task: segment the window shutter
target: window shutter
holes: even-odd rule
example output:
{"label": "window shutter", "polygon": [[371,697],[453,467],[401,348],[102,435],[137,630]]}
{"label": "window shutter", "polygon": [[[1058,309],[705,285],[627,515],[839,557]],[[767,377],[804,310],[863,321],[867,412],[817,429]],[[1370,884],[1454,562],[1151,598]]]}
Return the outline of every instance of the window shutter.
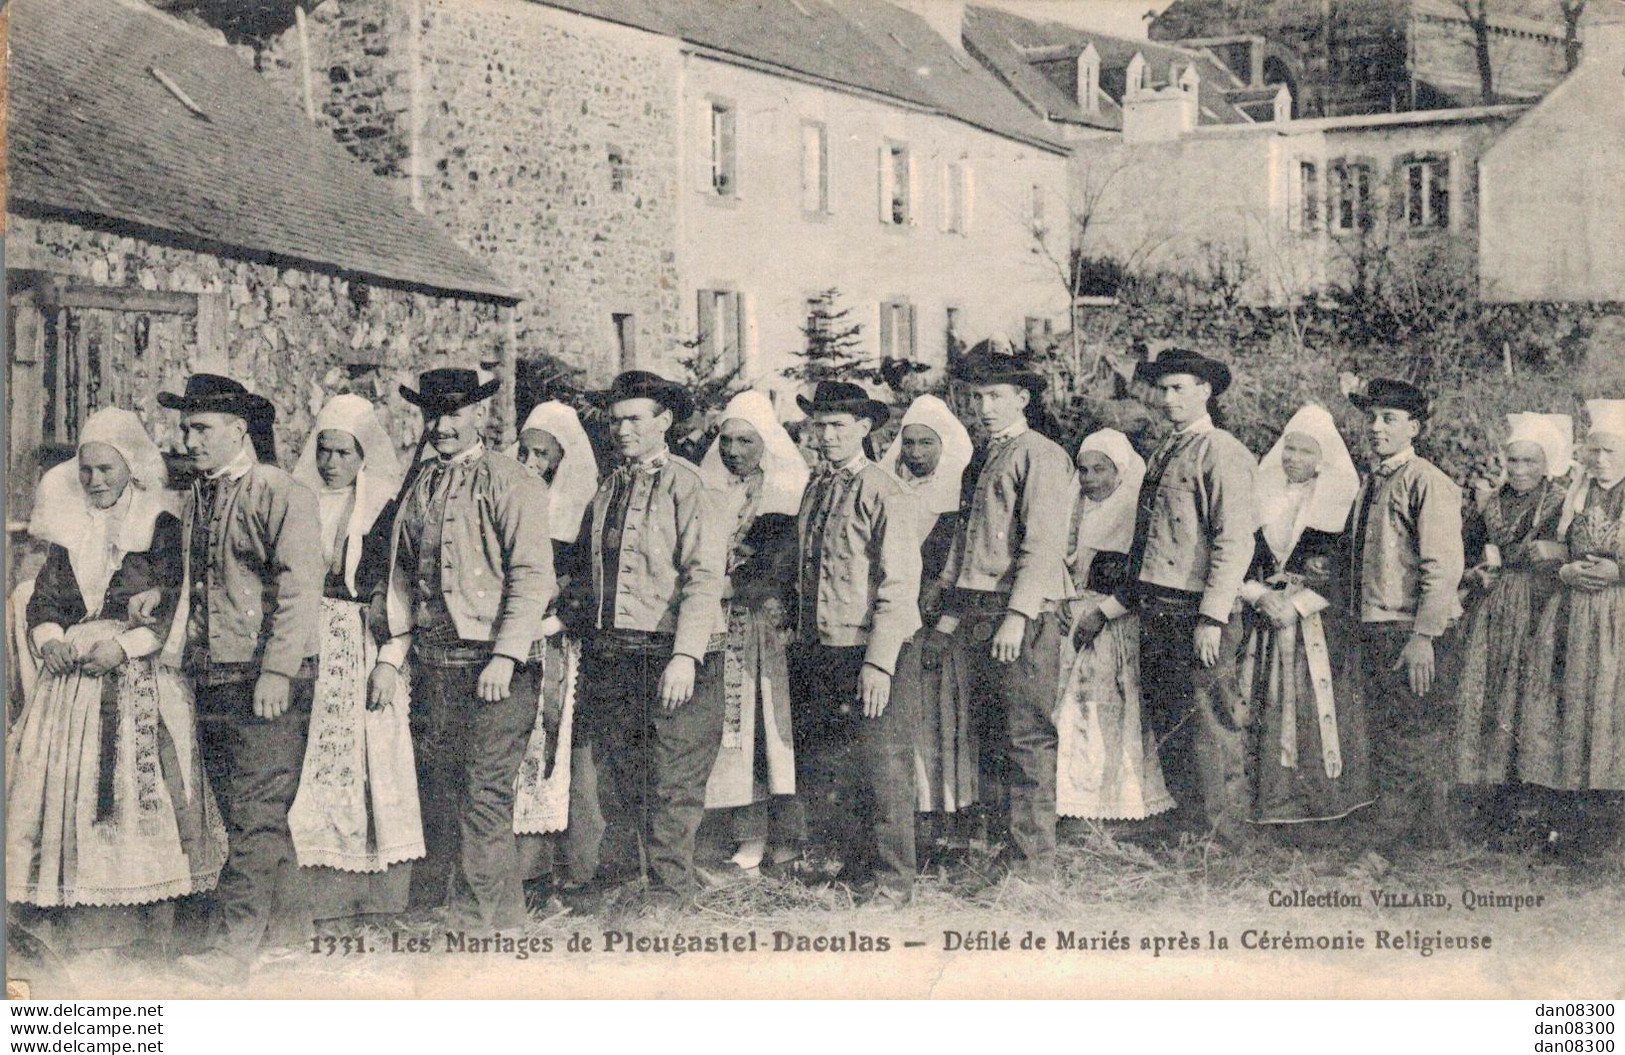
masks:
{"label": "window shutter", "polygon": [[741,194],[737,148],[737,118],[735,109],[730,107],[722,113],[720,136],[720,143],[723,171],[728,179],[726,194],[737,197]]}
{"label": "window shutter", "polygon": [[881,302],[879,311],[880,350],[882,358],[895,357],[895,331],[893,313],[893,305],[888,302]]}
{"label": "window shutter", "polygon": [[916,161],[913,151],[908,151],[905,156],[908,185],[907,190],[906,219],[907,224],[912,227],[918,227],[922,210],[919,189],[919,182]]}
{"label": "window shutter", "polygon": [[734,322],[737,334],[737,361],[742,370],[750,361],[750,341],[751,321],[747,294],[741,291],[734,294],[735,317]]}
{"label": "window shutter", "polygon": [[697,329],[696,334],[701,355],[708,358],[715,354],[715,294],[705,289],[697,292]]}
{"label": "window shutter", "polygon": [[939,167],[939,232],[948,233],[953,229],[953,192],[952,188],[953,170],[950,162],[942,161]]}
{"label": "window shutter", "polygon": [[1304,162],[1296,160],[1289,166],[1288,175],[1287,204],[1287,226],[1290,231],[1301,231],[1303,227],[1304,212],[1303,205],[1304,186],[1303,173]]}
{"label": "window shutter", "polygon": [[1432,181],[1430,188],[1432,219],[1435,226],[1447,229],[1452,227],[1450,207],[1451,199],[1451,190],[1450,186],[1451,166],[1449,159],[1435,160],[1430,166]]}
{"label": "window shutter", "polygon": [[963,193],[963,212],[960,233],[964,235],[970,235],[973,225],[975,194],[975,170],[969,163],[962,165]]}
{"label": "window shutter", "polygon": [[906,356],[910,361],[919,359],[918,348],[917,317],[916,307],[912,304],[908,304],[905,309],[908,330]]}
{"label": "window shutter", "polygon": [[887,144],[882,143],[879,149],[877,166],[878,176],[878,211],[880,222],[887,225],[892,222],[891,202],[892,194],[891,165],[890,151]]}

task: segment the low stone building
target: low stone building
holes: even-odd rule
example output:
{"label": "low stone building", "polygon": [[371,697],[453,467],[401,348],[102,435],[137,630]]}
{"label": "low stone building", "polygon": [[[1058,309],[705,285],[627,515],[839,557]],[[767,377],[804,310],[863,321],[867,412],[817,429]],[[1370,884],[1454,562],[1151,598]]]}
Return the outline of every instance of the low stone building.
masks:
{"label": "low stone building", "polygon": [[[100,406],[124,406],[140,412],[162,447],[174,449],[179,434],[175,415],[159,411],[155,397],[200,369],[230,374],[277,404],[279,461],[296,456],[317,407],[336,391],[356,391],[382,404],[398,443],[415,440],[419,415],[399,398],[397,385],[430,365],[483,365],[512,374],[511,317],[515,294],[430,219],[411,210],[215,35],[139,4],[108,0],[15,0],[9,7],[9,191],[7,203],[9,518],[14,531],[25,521],[38,472],[75,450],[80,422]],[[511,398],[502,402],[511,429]]]}
{"label": "low stone building", "polygon": [[964,52],[960,27],[963,5],[949,0],[764,0],[747,4],[678,0],[653,4],[628,0],[324,0],[273,42],[262,58],[266,76],[308,107],[316,120],[524,294],[515,322],[520,355],[560,357],[596,381],[630,365],[678,373],[678,360],[702,348],[766,388],[782,391],[815,296],[836,288],[869,353],[941,364],[951,339],[1065,326],[1067,295],[1054,261],[1065,262],[1066,146],[1061,133]]}

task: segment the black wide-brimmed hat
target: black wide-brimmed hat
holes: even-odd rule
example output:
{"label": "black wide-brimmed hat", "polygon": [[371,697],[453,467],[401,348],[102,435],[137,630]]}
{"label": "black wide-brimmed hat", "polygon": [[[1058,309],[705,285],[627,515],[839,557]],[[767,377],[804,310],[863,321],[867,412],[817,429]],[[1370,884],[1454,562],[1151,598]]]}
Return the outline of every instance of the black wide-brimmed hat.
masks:
{"label": "black wide-brimmed hat", "polygon": [[1012,352],[1000,350],[1000,342],[990,339],[975,345],[955,367],[953,373],[956,379],[971,385],[1011,384],[1028,389],[1036,398],[1047,388],[1048,378],[1034,367],[1030,360]]}
{"label": "black wide-brimmed hat", "polygon": [[621,401],[641,398],[653,400],[671,413],[674,424],[685,420],[692,415],[694,407],[693,399],[683,386],[650,371],[630,370],[617,375],[607,389],[594,393],[589,397],[596,406],[607,407]]}
{"label": "black wide-brimmed hat", "polygon": [[811,399],[801,395],[796,396],[797,406],[808,416],[820,413],[850,413],[855,416],[868,418],[877,426],[889,420],[890,409],[885,403],[872,398],[865,389],[855,383],[836,381],[821,381],[816,385]]}
{"label": "black wide-brimmed hat", "polygon": [[1135,369],[1135,378],[1148,383],[1153,383],[1162,377],[1174,374],[1186,374],[1194,376],[1210,385],[1214,398],[1220,395],[1230,386],[1232,378],[1230,369],[1224,363],[1184,348],[1172,347],[1160,352],[1153,361],[1138,364]]}
{"label": "black wide-brimmed hat", "polygon": [[275,419],[275,407],[268,399],[250,392],[240,383],[230,378],[211,374],[194,374],[189,377],[182,394],[163,392],[157,396],[160,406],[185,413],[223,413],[238,416],[253,424],[269,425]]}
{"label": "black wide-brimmed hat", "polygon": [[1349,395],[1350,402],[1364,411],[1376,408],[1386,408],[1402,410],[1419,420],[1428,418],[1430,399],[1421,389],[1403,379],[1375,378],[1368,383],[1364,392],[1356,392]]}
{"label": "black wide-brimmed hat", "polygon": [[476,370],[469,368],[435,368],[419,374],[419,390],[414,390],[403,385],[399,388],[403,398],[416,405],[428,416],[451,413],[470,405],[484,401],[497,392],[502,385],[498,377],[482,383]]}

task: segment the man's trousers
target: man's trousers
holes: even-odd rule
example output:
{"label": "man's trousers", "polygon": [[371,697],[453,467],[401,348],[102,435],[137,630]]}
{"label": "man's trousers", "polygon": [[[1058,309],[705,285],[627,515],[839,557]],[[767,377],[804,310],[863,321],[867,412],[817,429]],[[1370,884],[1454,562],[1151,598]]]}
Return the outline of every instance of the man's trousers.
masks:
{"label": "man's trousers", "polygon": [[856,878],[870,872],[881,888],[904,896],[912,889],[916,868],[914,829],[916,803],[914,750],[919,718],[917,697],[893,690],[888,706],[878,718],[864,718],[858,682],[864,662],[865,648],[795,645],[789,651],[797,793],[805,808],[810,839],[833,850],[843,863],[846,876]]}
{"label": "man's trousers", "polygon": [[660,705],[660,682],[672,655],[667,650],[618,647],[614,642],[589,640],[584,647],[577,696],[578,729],[588,738],[605,838],[612,841],[633,835],[652,888],[691,894],[696,884],[694,865],[695,836],[704,815],[704,790],[722,741],[724,704],[721,682],[721,654],[713,654],[697,666],[693,697],[670,712]]}
{"label": "man's trousers", "polygon": [[1056,796],[1058,736],[1053,717],[1059,690],[1062,627],[1053,612],[1026,621],[1020,655],[1011,663],[998,662],[991,655],[992,639],[1008,614],[1002,608],[963,612],[953,640],[965,663],[970,681],[973,718],[980,732],[986,772],[1008,792],[1009,805],[1010,864],[1028,878],[1046,882],[1053,877],[1056,847]]}
{"label": "man's trousers", "polygon": [[1178,830],[1217,834],[1225,838],[1242,838],[1248,802],[1245,767],[1247,709],[1239,688],[1238,659],[1245,629],[1239,612],[1221,629],[1219,656],[1213,667],[1204,666],[1195,652],[1194,635],[1201,622],[1195,604],[1153,597],[1142,601],[1140,609],[1140,664],[1143,720],[1155,736],[1165,783],[1177,806],[1168,819]]}
{"label": "man's trousers", "polygon": [[1448,794],[1453,774],[1449,739],[1454,715],[1454,689],[1459,666],[1458,646],[1450,633],[1434,642],[1435,676],[1429,694],[1420,697],[1411,692],[1407,668],[1398,661],[1413,631],[1410,622],[1358,623],[1356,670],[1361,672],[1377,797],[1376,807],[1362,819],[1366,846],[1389,853],[1405,845],[1437,845],[1447,839]]}
{"label": "man's trousers", "polygon": [[477,683],[485,664],[442,666],[420,663],[415,666],[412,689],[411,722],[423,816],[426,856],[413,870],[413,900],[415,904],[447,905],[456,916],[473,918],[491,929],[523,926],[526,918],[519,847],[513,828],[515,781],[536,717],[541,671],[533,664],[515,665],[507,698],[494,704],[479,699]]}
{"label": "man's trousers", "polygon": [[219,946],[241,961],[250,962],[258,955],[275,918],[284,917],[293,899],[290,882],[297,865],[287,817],[299,786],[314,688],[312,679],[291,679],[288,710],[273,720],[254,715],[254,679],[214,686],[199,686],[195,692],[198,734],[204,769],[217,800],[227,834],[229,854],[214,895],[225,930]]}

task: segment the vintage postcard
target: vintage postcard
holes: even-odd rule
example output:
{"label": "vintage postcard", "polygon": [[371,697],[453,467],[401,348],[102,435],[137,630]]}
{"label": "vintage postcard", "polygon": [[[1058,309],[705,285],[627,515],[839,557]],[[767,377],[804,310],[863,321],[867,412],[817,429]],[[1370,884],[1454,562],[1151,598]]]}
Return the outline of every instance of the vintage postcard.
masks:
{"label": "vintage postcard", "polygon": [[1598,0],[16,0],[5,6],[5,873],[8,994],[37,997],[1385,997],[1618,999],[1625,968],[1625,2]]}

